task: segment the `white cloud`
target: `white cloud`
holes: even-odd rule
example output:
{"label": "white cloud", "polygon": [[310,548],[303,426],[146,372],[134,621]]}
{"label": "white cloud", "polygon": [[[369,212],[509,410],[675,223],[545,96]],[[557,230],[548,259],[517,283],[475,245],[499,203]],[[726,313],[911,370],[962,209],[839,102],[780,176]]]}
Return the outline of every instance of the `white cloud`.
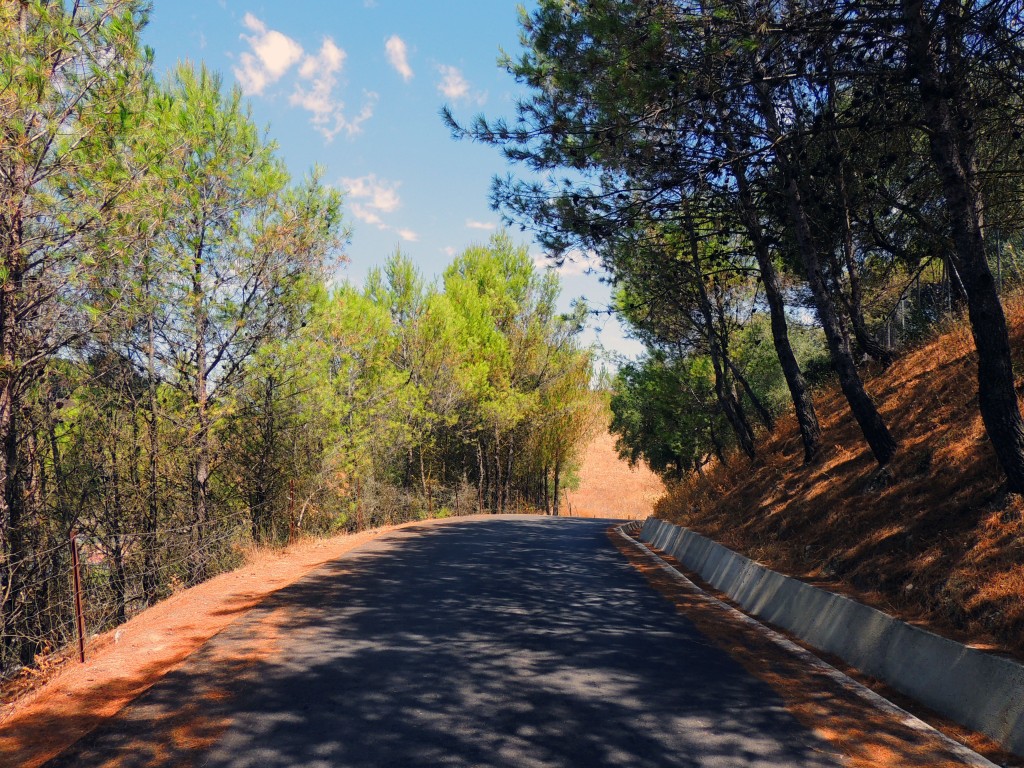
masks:
{"label": "white cloud", "polygon": [[366,201],[366,207],[385,213],[393,212],[399,207],[401,202],[398,192],[401,182],[379,179],[376,174],[372,173],[361,177],[347,177],[341,179],[341,184],[348,197]]}
{"label": "white cloud", "polygon": [[497,227],[495,223],[478,221],[471,219],[466,219],[465,224],[466,228],[488,231],[494,230]]}
{"label": "white cloud", "polygon": [[388,227],[383,221],[379,215],[375,213],[367,206],[356,203],[351,203],[349,208],[353,215],[359,220],[365,223],[376,226],[381,229],[387,229]]}
{"label": "white cloud", "polygon": [[447,246],[441,251],[450,257],[454,257],[458,251],[454,247],[450,246]]}
{"label": "white cloud", "polygon": [[309,87],[297,82],[289,102],[310,112],[312,125],[330,142],[339,133],[343,131],[350,137],[361,132],[363,123],[371,118],[378,96],[372,92],[365,92],[366,101],[358,114],[353,118],[348,118],[345,113],[345,104],[333,93],[347,56],[346,52],[337,46],[330,37],[325,37],[318,55],[306,55],[299,70],[300,77],[309,82]]}
{"label": "white cloud", "polygon": [[400,207],[401,201],[398,191],[401,181],[390,181],[378,178],[376,174],[372,173],[361,177],[350,177],[342,178],[340,184],[348,200],[348,207],[354,217],[363,222],[387,231],[392,228],[383,221],[381,214],[392,213]]}
{"label": "white cloud", "polygon": [[265,88],[277,81],[302,57],[303,49],[297,42],[278,31],[266,28],[265,23],[250,13],[246,13],[243,19],[244,26],[251,31],[252,35],[240,35],[247,42],[252,50],[242,53],[239,58],[240,65],[233,68],[234,73],[246,95],[261,95]]}
{"label": "white cloud", "polygon": [[482,106],[487,101],[487,92],[473,92],[469,82],[458,68],[454,66],[441,64],[437,68],[441,75],[441,79],[437,86],[438,91],[447,98],[453,101],[473,101]]}
{"label": "white cloud", "polygon": [[341,70],[347,57],[346,52],[335,44],[332,38],[324,37],[320,52],[315,56],[306,56],[299,71],[302,77],[308,79],[321,79],[335,74]]}
{"label": "white cloud", "polygon": [[438,69],[443,77],[438,85],[438,90],[445,96],[453,100],[459,100],[466,97],[469,93],[470,87],[468,82],[457,67],[446,65],[439,65]]}
{"label": "white cloud", "polygon": [[392,35],[386,42],[385,47],[388,60],[391,65],[402,77],[404,81],[408,82],[414,75],[414,74],[408,62],[407,49],[406,43],[397,35]]}
{"label": "white cloud", "polygon": [[411,242],[416,242],[420,239],[418,233],[408,229],[397,229],[396,231],[399,236],[404,240]]}
{"label": "white cloud", "polygon": [[269,29],[263,21],[251,13],[246,13],[242,23],[252,34],[242,34],[241,38],[247,42],[251,50],[241,53],[233,71],[246,95],[262,95],[267,87],[279,81],[295,64],[300,63],[289,103],[310,113],[312,126],[329,142],[342,131],[351,137],[361,132],[364,123],[372,117],[378,96],[375,92],[365,91],[363,105],[355,116],[347,115],[345,104],[335,92],[347,57],[346,52],[329,37],[324,37],[320,50],[315,54],[306,53],[300,44],[277,30]]}

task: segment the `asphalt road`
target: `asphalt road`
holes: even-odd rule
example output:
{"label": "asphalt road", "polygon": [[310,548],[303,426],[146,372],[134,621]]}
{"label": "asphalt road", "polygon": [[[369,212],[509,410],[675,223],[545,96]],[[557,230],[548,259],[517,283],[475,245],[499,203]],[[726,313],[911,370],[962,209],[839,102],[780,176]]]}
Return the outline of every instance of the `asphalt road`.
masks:
{"label": "asphalt road", "polygon": [[709,643],[610,546],[603,521],[509,517],[410,528],[387,535],[284,590],[220,634],[118,716],[49,765],[54,766],[213,766],[219,768],[366,766],[746,766],[815,768],[842,764],[828,745],[791,718],[774,692]]}

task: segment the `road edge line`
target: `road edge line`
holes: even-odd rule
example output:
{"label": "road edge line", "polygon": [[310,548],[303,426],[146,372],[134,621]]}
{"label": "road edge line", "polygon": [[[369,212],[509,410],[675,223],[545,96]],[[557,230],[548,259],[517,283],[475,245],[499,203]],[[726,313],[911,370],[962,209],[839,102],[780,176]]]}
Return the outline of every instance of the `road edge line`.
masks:
{"label": "road edge line", "polygon": [[668,574],[671,578],[701,601],[726,610],[745,625],[826,676],[843,689],[890,715],[912,730],[938,738],[955,756],[974,768],[1001,768],[999,766],[968,747],[943,733],[914,715],[852,678],[814,654],[748,614],[716,598],[695,583],[646,545],[630,536],[625,529],[631,527],[640,528],[633,522],[613,527],[615,532],[635,549]]}

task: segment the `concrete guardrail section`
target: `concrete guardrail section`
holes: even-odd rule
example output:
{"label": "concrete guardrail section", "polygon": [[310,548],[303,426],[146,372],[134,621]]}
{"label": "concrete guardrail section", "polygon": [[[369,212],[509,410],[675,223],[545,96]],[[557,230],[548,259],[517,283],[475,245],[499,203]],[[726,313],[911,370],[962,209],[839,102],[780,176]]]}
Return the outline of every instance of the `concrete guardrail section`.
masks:
{"label": "concrete guardrail section", "polygon": [[650,517],[641,530],[640,540],[670,555],[757,618],[786,630],[820,651],[834,654],[860,671],[882,681],[933,710],[991,738],[1016,755],[1024,754],[1024,664],[977,650],[913,626],[853,600],[775,572],[690,530]]}

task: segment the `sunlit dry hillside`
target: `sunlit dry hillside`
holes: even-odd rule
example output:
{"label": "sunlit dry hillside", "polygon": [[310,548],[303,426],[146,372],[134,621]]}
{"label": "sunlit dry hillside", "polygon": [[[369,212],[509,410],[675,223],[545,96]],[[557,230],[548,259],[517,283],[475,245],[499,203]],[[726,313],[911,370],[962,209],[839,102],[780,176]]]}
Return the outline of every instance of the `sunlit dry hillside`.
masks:
{"label": "sunlit dry hillside", "polygon": [[633,469],[617,456],[614,446],[614,438],[606,432],[601,432],[587,449],[580,473],[580,484],[578,490],[566,492],[562,513],[575,516],[592,517],[644,518],[651,514],[655,502],[664,492],[664,486],[659,477],[642,464]]}
{"label": "sunlit dry hillside", "polygon": [[[868,387],[901,444],[890,472],[878,473],[837,386],[815,395],[825,434],[823,452],[812,465],[802,466],[800,442],[793,419],[782,420],[775,435],[762,439],[759,458],[752,463],[736,456],[729,467],[715,466],[705,479],[693,478],[657,505],[657,515],[689,526],[774,567],[856,593],[868,601],[954,635],[992,642],[1024,655],[1024,503],[1002,490],[1002,477],[977,409],[975,348],[965,324],[902,357],[888,371],[876,370],[866,378]],[[1024,362],[1024,304],[1019,297],[1007,302],[1017,366]]]}

